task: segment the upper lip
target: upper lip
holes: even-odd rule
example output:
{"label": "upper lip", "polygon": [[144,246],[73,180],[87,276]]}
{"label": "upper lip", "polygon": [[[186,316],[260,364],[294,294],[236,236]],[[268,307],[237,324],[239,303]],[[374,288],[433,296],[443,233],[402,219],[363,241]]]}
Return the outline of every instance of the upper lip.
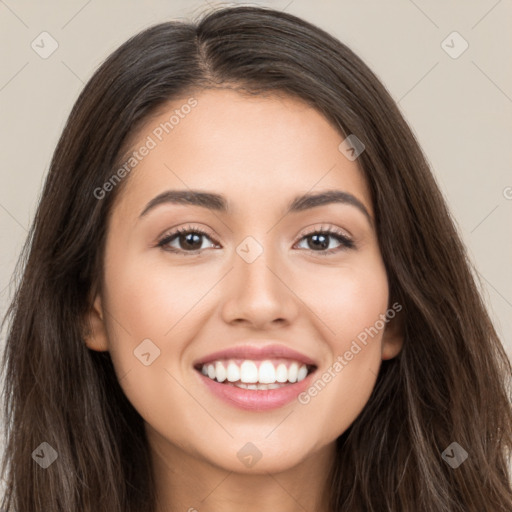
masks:
{"label": "upper lip", "polygon": [[259,360],[283,358],[297,361],[310,366],[317,366],[317,363],[311,358],[298,351],[281,344],[271,342],[266,344],[259,343],[249,342],[235,346],[226,349],[211,353],[193,362],[195,367],[213,361],[223,359],[238,359]]}

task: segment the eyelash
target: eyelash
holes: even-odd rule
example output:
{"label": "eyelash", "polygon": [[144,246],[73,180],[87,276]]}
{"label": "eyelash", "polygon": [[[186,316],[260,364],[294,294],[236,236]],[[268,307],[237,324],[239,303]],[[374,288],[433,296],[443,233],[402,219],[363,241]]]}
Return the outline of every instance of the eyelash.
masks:
{"label": "eyelash", "polygon": [[[342,232],[336,228],[328,227],[322,227],[312,231],[300,234],[299,242],[306,238],[316,234],[327,235],[336,239],[341,245],[333,249],[316,251],[311,249],[305,249],[309,252],[322,256],[326,256],[337,252],[341,250],[351,249],[355,248],[354,242]],[[214,244],[219,244],[210,233],[199,228],[188,226],[185,227],[179,228],[170,233],[166,234],[163,238],[158,241],[157,246],[167,251],[185,256],[193,256],[198,254],[204,249],[199,249],[192,251],[185,251],[180,249],[172,248],[167,245],[174,239],[183,234],[188,234],[192,233],[209,238]]]}

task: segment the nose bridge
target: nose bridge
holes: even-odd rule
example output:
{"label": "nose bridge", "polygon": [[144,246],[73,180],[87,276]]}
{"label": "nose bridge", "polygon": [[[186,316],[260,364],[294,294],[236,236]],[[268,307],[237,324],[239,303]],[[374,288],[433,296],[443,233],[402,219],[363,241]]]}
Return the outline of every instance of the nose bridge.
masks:
{"label": "nose bridge", "polygon": [[286,268],[286,263],[281,261],[278,249],[270,246],[271,237],[259,237],[259,241],[249,236],[237,246],[234,258],[234,268],[231,274],[232,284],[229,296],[225,303],[224,312],[227,321],[244,319],[252,324],[262,324],[276,320],[284,320],[291,321],[296,313],[297,307],[294,295],[286,285],[287,273],[282,270]]}
{"label": "nose bridge", "polygon": [[[277,278],[271,270],[280,266],[277,262],[277,257],[275,249],[270,248],[268,241],[259,249],[255,247],[250,247],[255,243],[246,242],[237,249],[238,259],[235,264],[236,269],[241,278],[240,283],[245,283],[241,290],[249,288],[255,291],[267,293],[278,293],[276,283]],[[241,256],[240,253],[248,247],[249,252]],[[250,259],[251,255],[253,259]]]}

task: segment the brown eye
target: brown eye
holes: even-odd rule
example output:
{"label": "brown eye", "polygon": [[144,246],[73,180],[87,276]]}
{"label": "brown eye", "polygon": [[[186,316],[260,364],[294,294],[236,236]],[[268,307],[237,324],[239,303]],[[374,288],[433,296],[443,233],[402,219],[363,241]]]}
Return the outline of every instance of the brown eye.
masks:
{"label": "brown eye", "polygon": [[204,238],[212,240],[208,233],[202,230],[195,228],[194,229],[188,228],[180,228],[166,235],[158,242],[158,246],[168,251],[182,253],[190,252],[195,253],[203,249],[204,249],[203,244]]}
{"label": "brown eye", "polygon": [[[307,245],[306,249],[316,253],[330,254],[345,249],[350,249],[355,247],[354,242],[343,233],[339,231],[331,229],[321,229],[302,236],[301,240],[307,240]],[[339,245],[336,247],[330,247],[333,239],[337,241]]]}

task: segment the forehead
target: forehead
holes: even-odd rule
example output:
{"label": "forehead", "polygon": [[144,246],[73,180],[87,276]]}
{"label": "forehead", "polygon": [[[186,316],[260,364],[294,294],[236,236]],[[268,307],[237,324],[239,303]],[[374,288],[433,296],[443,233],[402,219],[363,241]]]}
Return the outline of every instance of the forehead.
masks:
{"label": "forehead", "polygon": [[322,114],[301,100],[283,95],[251,96],[227,89],[210,89],[183,96],[165,104],[132,135],[126,158],[144,146],[151,147],[132,170],[123,191],[121,200],[132,205],[139,202],[139,197],[149,199],[166,189],[194,189],[215,190],[225,195],[233,212],[248,201],[265,201],[269,204],[287,202],[290,197],[310,191],[335,188],[356,194],[371,212],[371,202],[364,177],[356,162],[348,160],[338,148],[344,137]]}

